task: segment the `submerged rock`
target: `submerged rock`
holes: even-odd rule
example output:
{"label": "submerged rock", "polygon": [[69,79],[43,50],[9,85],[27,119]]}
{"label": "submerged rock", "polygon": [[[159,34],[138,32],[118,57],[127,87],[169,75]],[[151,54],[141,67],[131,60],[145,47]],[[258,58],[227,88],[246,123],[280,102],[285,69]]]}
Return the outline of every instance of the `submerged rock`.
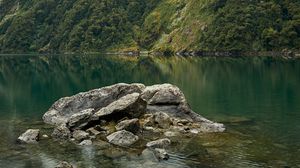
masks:
{"label": "submerged rock", "polygon": [[18,138],[18,142],[31,144],[32,143],[37,143],[39,139],[40,130],[38,129],[28,129],[27,131],[20,136]]}
{"label": "submerged rock", "polygon": [[162,160],[168,160],[169,159],[169,155],[165,149],[157,148],[156,148],[153,150],[154,154],[159,161]]}
{"label": "submerged rock", "polygon": [[79,144],[79,145],[84,146],[88,146],[92,145],[92,141],[90,140],[84,140],[80,143]]}
{"label": "submerged rock", "polygon": [[69,163],[65,161],[60,162],[57,166],[54,167],[57,168],[73,168],[73,166]]}
{"label": "submerged rock", "polygon": [[107,136],[107,138],[108,142],[112,143],[112,144],[120,146],[125,147],[129,146],[133,144],[139,140],[139,137],[130,132],[123,130],[117,132],[110,134],[112,135]]}
{"label": "submerged rock", "polygon": [[166,138],[162,139],[161,139],[154,141],[148,142],[146,145],[146,147],[151,148],[165,148],[171,144],[171,143],[170,139]]}

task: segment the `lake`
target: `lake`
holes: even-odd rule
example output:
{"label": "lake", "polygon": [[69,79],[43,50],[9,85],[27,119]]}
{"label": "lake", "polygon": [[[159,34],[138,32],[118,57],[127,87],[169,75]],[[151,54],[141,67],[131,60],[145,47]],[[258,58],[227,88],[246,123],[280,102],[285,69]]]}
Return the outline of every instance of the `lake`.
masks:
{"label": "lake", "polygon": [[[82,167],[148,167],[152,166],[163,167],[300,167],[300,59],[289,59],[266,57],[240,57],[236,58],[192,57],[134,57],[109,55],[1,55],[0,61],[0,167],[12,168],[19,167],[53,167],[62,159]],[[42,123],[41,117],[56,100],[65,96],[70,96],[79,92],[114,84],[119,82],[126,83],[143,83],[147,85],[169,83],[177,85],[184,93],[193,110],[211,120],[224,123],[227,129],[224,133],[213,133],[190,137],[186,139],[174,139],[172,146],[168,151],[171,157],[168,161],[158,162],[141,149],[100,149],[93,147],[79,147],[75,145],[44,140],[34,145],[21,145],[16,143],[17,137],[29,128],[41,128],[41,131],[50,135],[52,128]]]}

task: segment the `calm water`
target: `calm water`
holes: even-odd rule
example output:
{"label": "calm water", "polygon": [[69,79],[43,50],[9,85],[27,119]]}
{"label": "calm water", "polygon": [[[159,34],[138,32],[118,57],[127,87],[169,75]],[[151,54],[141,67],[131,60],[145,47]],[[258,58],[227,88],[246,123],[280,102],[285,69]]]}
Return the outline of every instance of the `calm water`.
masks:
{"label": "calm water", "polygon": [[[163,58],[108,56],[67,55],[43,56],[23,56],[0,56],[0,167],[53,167],[61,160],[66,160],[81,167],[134,167],[148,167],[152,166],[161,167],[300,167],[300,60],[290,60],[266,58],[187,58],[177,57]],[[201,135],[184,139],[171,139],[175,144],[168,150],[171,154],[171,160],[157,163],[151,155],[141,149],[132,149],[126,150],[117,148],[99,149],[95,147],[82,148],[71,144],[62,144],[48,140],[41,140],[38,145],[19,145],[15,143],[16,138],[28,128],[40,128],[45,133],[50,134],[51,128],[41,123],[41,117],[54,101],[61,97],[70,95],[91,89],[122,82],[128,83],[140,82],[148,85],[167,82],[177,85],[182,89],[194,110],[212,120],[225,123],[227,129],[225,133]]]}

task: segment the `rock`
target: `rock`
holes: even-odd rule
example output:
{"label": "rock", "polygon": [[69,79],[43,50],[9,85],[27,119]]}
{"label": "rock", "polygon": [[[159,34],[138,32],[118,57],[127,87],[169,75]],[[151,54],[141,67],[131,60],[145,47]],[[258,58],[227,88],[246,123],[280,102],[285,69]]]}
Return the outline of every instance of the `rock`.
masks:
{"label": "rock", "polygon": [[61,98],[52,105],[48,111],[44,114],[43,118],[44,122],[53,125],[58,125],[67,123],[69,117],[84,110],[89,109],[95,109],[97,110],[107,106],[113,102],[126,95],[134,93],[140,93],[144,90],[145,86],[142,84],[128,84],[121,83],[106,87],[104,87],[99,89],[95,89],[87,92],[80,93],[70,97]]}
{"label": "rock", "polygon": [[77,128],[75,129],[80,129],[87,125],[89,121],[94,109],[87,109],[85,110],[84,110],[78,113],[74,114],[68,119],[67,126],[72,129]]}
{"label": "rock", "polygon": [[71,133],[70,130],[66,127],[67,126],[63,124],[55,128],[52,134],[50,135],[54,138],[57,139],[61,139],[66,140],[70,138],[71,137]]}
{"label": "rock", "polygon": [[72,135],[75,140],[80,141],[84,140],[85,139],[89,138],[89,133],[86,132],[81,130],[75,130]]}
{"label": "rock", "polygon": [[37,142],[39,139],[40,130],[38,129],[28,129],[27,131],[20,136],[18,137],[18,141],[22,143],[29,143],[27,144],[37,143]]}
{"label": "rock", "polygon": [[73,168],[73,166],[69,163],[65,161],[63,161],[59,163],[55,168]]}
{"label": "rock", "polygon": [[138,133],[140,129],[140,126],[139,119],[135,118],[136,119],[126,120],[122,121],[115,126],[115,127],[117,131],[124,130],[134,133]]}
{"label": "rock", "polygon": [[170,131],[167,131],[163,134],[167,137],[173,137],[178,136],[178,133]]}
{"label": "rock", "polygon": [[146,109],[146,102],[140,98],[140,94],[138,93],[133,93],[124,96],[105,107],[96,112],[93,116],[93,120],[98,120],[99,118],[106,117],[110,116],[114,114],[117,116],[125,116],[133,118],[139,117],[143,115],[145,113]]}
{"label": "rock", "polygon": [[169,155],[165,149],[157,148],[156,148],[153,150],[154,154],[159,161],[164,160],[168,160],[169,159]]}
{"label": "rock", "polygon": [[125,147],[129,146],[133,144],[139,140],[139,137],[130,132],[123,130],[117,132],[110,134],[112,135],[107,136],[107,140],[111,143],[115,145],[116,145],[120,146]]}
{"label": "rock", "polygon": [[49,138],[49,136],[45,134],[41,136],[44,138]]}
{"label": "rock", "polygon": [[90,140],[84,140],[80,143],[79,144],[79,145],[84,146],[88,146],[92,145],[92,141]]}
{"label": "rock", "polygon": [[171,141],[167,138],[163,138],[165,139],[161,139],[154,141],[148,142],[146,145],[146,147],[151,148],[165,148],[171,144]]}
{"label": "rock", "polygon": [[94,128],[90,128],[86,130],[90,135],[98,135],[102,133]]}
{"label": "rock", "polygon": [[140,97],[149,103],[147,104],[154,105],[177,105],[184,101],[184,99],[185,99],[183,94],[178,87],[175,86],[170,84],[160,84],[162,85],[157,85],[149,86],[145,88],[141,95],[143,95]]}
{"label": "rock", "polygon": [[168,129],[170,126],[172,122],[169,115],[165,113],[161,112],[158,112],[154,114],[154,120],[156,124],[158,124],[159,127],[164,129]]}

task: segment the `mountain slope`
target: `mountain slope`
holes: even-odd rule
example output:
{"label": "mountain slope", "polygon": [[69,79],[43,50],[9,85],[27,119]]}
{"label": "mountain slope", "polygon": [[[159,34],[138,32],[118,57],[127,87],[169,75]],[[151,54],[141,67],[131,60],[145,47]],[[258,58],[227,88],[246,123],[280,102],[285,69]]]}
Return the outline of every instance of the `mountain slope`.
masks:
{"label": "mountain slope", "polygon": [[274,0],[262,1],[254,0],[250,1],[240,0],[149,0],[145,1],[137,0],[92,0],[88,1],[82,0],[0,0],[0,53],[57,52],[97,52],[105,50],[135,50],[142,49],[164,51],[201,50],[254,50],[263,51],[267,50],[300,49],[300,2],[296,0]]}

